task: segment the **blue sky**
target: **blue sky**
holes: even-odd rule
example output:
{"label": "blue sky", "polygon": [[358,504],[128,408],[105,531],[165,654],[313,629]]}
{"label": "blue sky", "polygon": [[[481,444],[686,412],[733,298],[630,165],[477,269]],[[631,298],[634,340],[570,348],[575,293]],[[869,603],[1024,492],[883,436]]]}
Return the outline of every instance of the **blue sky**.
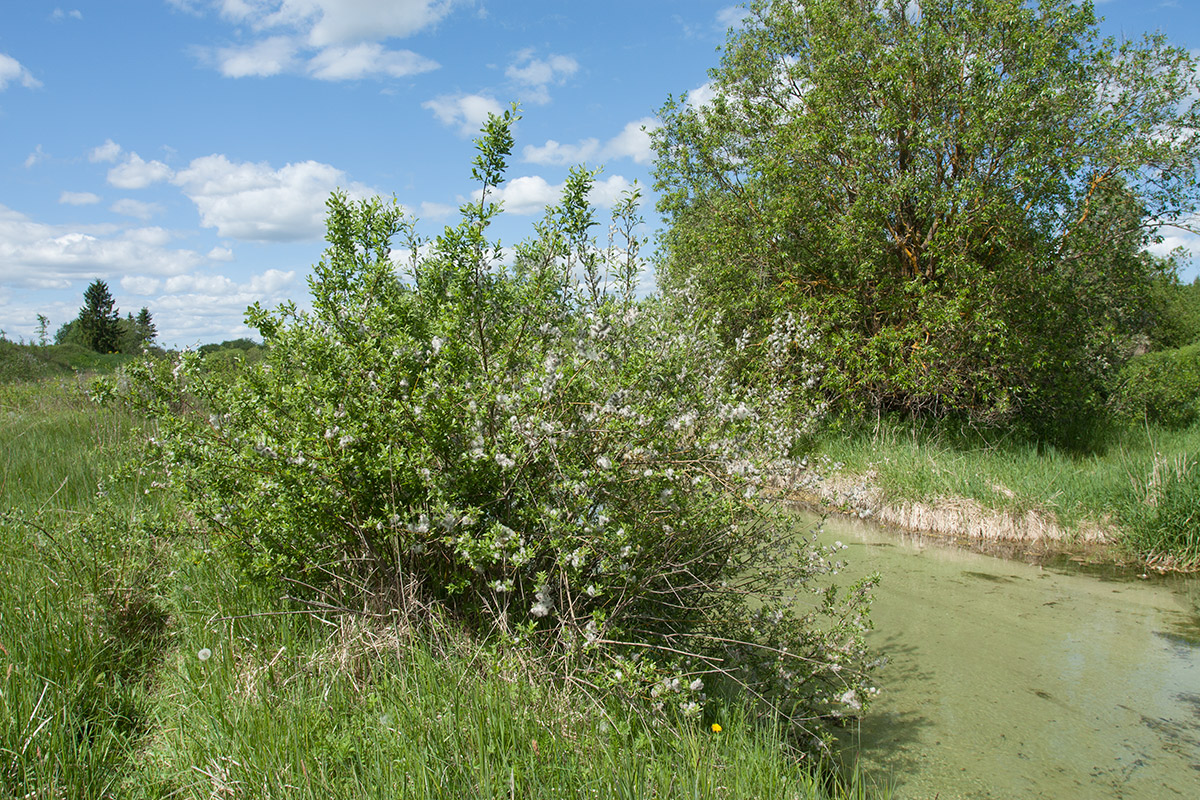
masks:
{"label": "blue sky", "polygon": [[[605,166],[593,198],[603,210],[636,179],[650,196],[650,151],[643,131],[668,95],[699,90],[738,11],[728,0],[521,0],[78,0],[69,4],[6,0],[0,4],[0,327],[12,339],[35,339],[38,313],[49,317],[51,333],[77,314],[87,283],[106,280],[123,314],[148,306],[167,346],[187,346],[250,334],[241,321],[247,304],[307,300],[306,276],[322,250],[324,200],[336,186],[355,194],[394,194],[432,236],[470,193],[471,134],[486,113],[520,101],[523,115],[510,170],[502,237],[509,245],[525,234],[574,162]],[[1200,49],[1200,1],[1098,3],[1105,34],[1133,36],[1162,29],[1175,44]],[[1165,246],[1190,245],[1200,254],[1200,238],[1171,233]],[[658,226],[651,199],[644,209],[651,229]],[[1189,279],[1200,273],[1195,261],[1183,273]]]}

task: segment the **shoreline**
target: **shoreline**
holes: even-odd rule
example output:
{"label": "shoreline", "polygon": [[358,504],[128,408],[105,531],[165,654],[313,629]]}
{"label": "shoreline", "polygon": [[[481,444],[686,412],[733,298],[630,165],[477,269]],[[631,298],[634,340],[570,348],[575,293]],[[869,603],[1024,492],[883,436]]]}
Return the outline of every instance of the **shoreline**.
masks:
{"label": "shoreline", "polygon": [[1160,573],[1195,571],[1178,568],[1167,559],[1132,559],[1119,548],[1120,531],[1111,520],[1087,520],[1072,529],[1061,524],[1053,513],[1036,509],[1021,512],[987,507],[975,499],[960,496],[936,497],[931,500],[888,499],[886,492],[876,484],[873,470],[861,475],[837,474],[826,478],[807,470],[787,476],[777,474],[766,484],[774,499],[818,514],[870,521],[911,534],[987,554],[1029,562],[1046,563],[1065,559],[1077,563],[1141,569]]}

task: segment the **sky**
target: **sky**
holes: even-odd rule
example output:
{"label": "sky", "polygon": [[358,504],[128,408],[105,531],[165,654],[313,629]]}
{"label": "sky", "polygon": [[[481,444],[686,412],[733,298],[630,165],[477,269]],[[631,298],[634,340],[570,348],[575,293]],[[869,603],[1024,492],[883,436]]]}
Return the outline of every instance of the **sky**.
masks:
{"label": "sky", "polygon": [[[637,181],[650,236],[662,223],[653,206],[652,152],[646,132],[669,95],[701,95],[728,29],[742,14],[727,0],[73,0],[0,0],[0,329],[12,340],[38,341],[38,314],[49,318],[49,335],[78,314],[85,287],[97,278],[106,281],[122,315],[149,308],[164,346],[183,347],[253,335],[242,319],[248,304],[308,300],[307,277],[323,251],[325,201],[332,190],[393,196],[419,221],[418,231],[434,237],[475,189],[469,177],[474,134],[488,112],[521,104],[499,233],[508,246],[527,235],[574,163],[603,168],[591,197],[602,215]],[[1103,34],[1133,38],[1161,29],[1175,44],[1200,51],[1200,0],[1098,2]],[[1183,244],[1200,255],[1200,237],[1169,231],[1161,252]],[[1200,259],[1187,262],[1181,273],[1187,281],[1200,274]]]}

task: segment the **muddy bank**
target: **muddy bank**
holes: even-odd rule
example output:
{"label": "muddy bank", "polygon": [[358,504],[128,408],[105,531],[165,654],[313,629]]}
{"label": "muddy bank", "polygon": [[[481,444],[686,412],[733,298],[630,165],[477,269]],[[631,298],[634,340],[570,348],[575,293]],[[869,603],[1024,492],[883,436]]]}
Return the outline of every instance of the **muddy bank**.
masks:
{"label": "muddy bank", "polygon": [[936,497],[925,500],[890,498],[876,482],[876,475],[870,471],[861,475],[821,475],[811,469],[788,474],[776,474],[768,483],[769,491],[780,500],[822,514],[865,519],[937,540],[951,542],[983,553],[1034,560],[1070,557],[1074,560],[1120,562],[1126,557],[1115,547],[1120,532],[1111,520],[1086,520],[1075,526],[1064,526],[1050,510],[1030,509],[1022,512],[990,508],[971,498],[959,497]]}

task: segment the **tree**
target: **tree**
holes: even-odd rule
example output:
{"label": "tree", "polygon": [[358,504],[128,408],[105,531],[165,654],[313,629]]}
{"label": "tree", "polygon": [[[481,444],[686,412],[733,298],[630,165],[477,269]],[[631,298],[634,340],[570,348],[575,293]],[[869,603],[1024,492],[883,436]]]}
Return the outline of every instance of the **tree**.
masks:
{"label": "tree", "polygon": [[37,314],[38,328],[38,336],[39,346],[47,346],[49,318],[41,313]]}
{"label": "tree", "polygon": [[129,312],[124,319],[119,320],[120,333],[119,342],[119,352],[128,353],[138,354],[152,345],[158,333],[147,308],[143,307],[136,317]]}
{"label": "tree", "polygon": [[991,418],[1060,418],[1098,399],[1156,265],[1138,255],[1162,225],[1185,221],[1198,207],[1197,62],[1158,34],[1135,42],[1099,41],[1092,4],[1059,0],[924,0],[917,6],[903,0],[756,0],[743,30],[732,32],[705,106],[669,99],[654,137],[659,159],[655,173],[668,223],[659,280],[666,289],[687,289],[705,300],[727,341],[760,342],[773,318],[790,310],[813,329],[811,353],[824,395],[844,407]]}
{"label": "tree", "polygon": [[115,352],[120,349],[121,333],[120,318],[113,299],[105,282],[97,279],[85,290],[83,306],[78,317],[84,345],[98,352],[104,353]]}
{"label": "tree", "polygon": [[142,307],[134,321],[134,327],[138,342],[141,346],[146,347],[153,345],[157,336],[157,328],[147,307]]}
{"label": "tree", "polygon": [[61,325],[55,334],[54,341],[55,345],[62,345],[73,344],[85,347],[79,319],[78,317]]}

